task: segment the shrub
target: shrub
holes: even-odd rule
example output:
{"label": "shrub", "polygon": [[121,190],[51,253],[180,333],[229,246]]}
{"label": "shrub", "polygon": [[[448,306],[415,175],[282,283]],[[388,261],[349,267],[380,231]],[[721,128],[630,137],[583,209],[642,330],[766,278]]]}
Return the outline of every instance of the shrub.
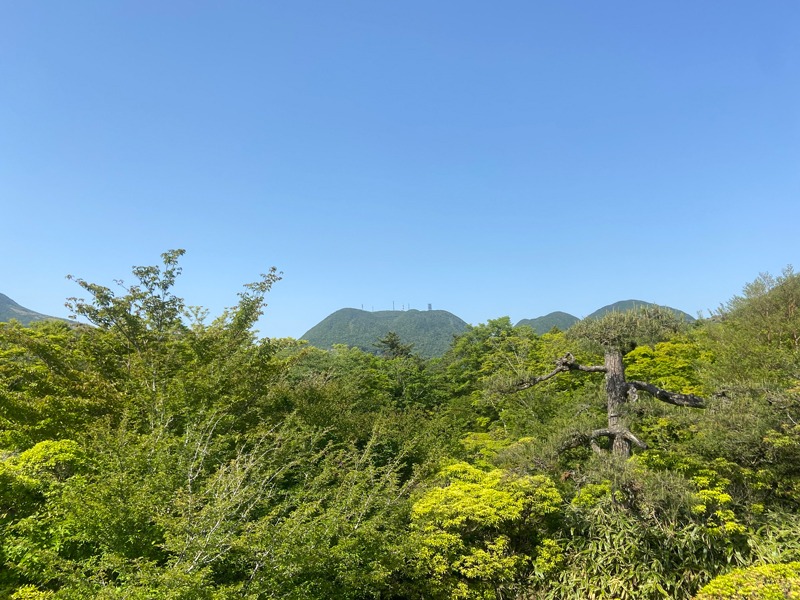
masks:
{"label": "shrub", "polygon": [[714,579],[697,594],[694,600],[773,600],[800,599],[800,561],[786,564],[756,566],[744,569],[738,569]]}

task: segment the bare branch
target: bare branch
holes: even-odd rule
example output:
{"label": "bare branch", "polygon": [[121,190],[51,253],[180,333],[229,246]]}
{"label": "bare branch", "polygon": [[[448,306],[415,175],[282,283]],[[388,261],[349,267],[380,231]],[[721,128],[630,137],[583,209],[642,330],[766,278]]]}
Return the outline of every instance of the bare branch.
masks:
{"label": "bare branch", "polygon": [[629,429],[618,429],[605,428],[601,429],[595,430],[590,434],[590,445],[593,451],[599,455],[603,456],[603,451],[597,443],[597,438],[604,437],[614,438],[620,436],[630,441],[642,449],[646,449],[649,447],[634,435]]}
{"label": "bare branch", "polygon": [[638,438],[627,428],[623,429],[602,428],[592,431],[590,434],[586,434],[577,432],[572,434],[569,439],[564,441],[558,449],[558,455],[568,450],[589,444],[592,450],[599,455],[604,456],[604,452],[597,442],[597,439],[603,437],[613,438],[617,436],[621,436],[643,449],[647,449],[649,447]]}
{"label": "bare branch", "polygon": [[603,451],[597,443],[597,438],[601,437],[605,437],[614,438],[614,433],[611,429],[605,428],[592,431],[590,435],[590,445],[593,451],[598,455],[603,456]]}
{"label": "bare branch", "polygon": [[576,363],[574,357],[571,353],[567,353],[556,361],[556,367],[552,372],[542,376],[522,378],[512,385],[512,391],[520,391],[531,388],[533,386],[550,379],[561,373],[574,370],[588,372],[606,372],[606,367],[602,365],[586,366]]}
{"label": "bare branch", "polygon": [[561,443],[556,452],[559,455],[568,450],[586,445],[590,439],[586,433],[580,432],[575,432],[570,435],[570,437]]}
{"label": "bare branch", "polygon": [[647,444],[638,439],[631,431],[626,429],[621,433],[625,439],[630,441],[639,447],[643,449],[647,449],[648,448]]}
{"label": "bare branch", "polygon": [[649,383],[638,381],[628,381],[628,385],[638,390],[647,392],[663,402],[679,406],[684,406],[698,408],[706,408],[705,403],[705,399],[692,394],[683,394],[667,391],[657,387]]}

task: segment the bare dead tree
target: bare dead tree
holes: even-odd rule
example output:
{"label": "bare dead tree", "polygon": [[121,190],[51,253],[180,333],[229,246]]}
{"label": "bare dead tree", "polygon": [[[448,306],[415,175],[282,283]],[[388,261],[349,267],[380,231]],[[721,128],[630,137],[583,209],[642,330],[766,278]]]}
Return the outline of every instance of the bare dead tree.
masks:
{"label": "bare dead tree", "polygon": [[572,327],[567,333],[570,338],[599,346],[604,350],[604,364],[590,366],[578,364],[572,354],[568,353],[556,361],[556,368],[546,375],[520,378],[507,388],[508,392],[520,392],[566,372],[575,371],[605,374],[605,386],[607,397],[607,427],[595,430],[587,435],[576,436],[567,447],[575,447],[588,443],[595,452],[602,455],[602,450],[596,441],[600,438],[609,438],[613,454],[623,458],[630,458],[633,443],[642,449],[648,447],[630,431],[624,406],[641,391],[647,392],[660,401],[682,407],[705,408],[705,400],[693,394],[684,394],[667,391],[647,382],[626,380],[623,355],[642,343],[651,343],[679,331],[684,325],[681,319],[668,310],[658,307],[649,307],[625,313],[610,313],[599,319],[585,319]]}

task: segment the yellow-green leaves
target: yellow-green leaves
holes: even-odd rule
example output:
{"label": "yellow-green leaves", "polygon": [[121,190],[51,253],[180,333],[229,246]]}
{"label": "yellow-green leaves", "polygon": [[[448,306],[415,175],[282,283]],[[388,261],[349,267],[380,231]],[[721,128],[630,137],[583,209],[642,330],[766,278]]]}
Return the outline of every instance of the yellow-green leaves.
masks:
{"label": "yellow-green leaves", "polygon": [[695,600],[773,600],[800,599],[800,562],[786,564],[754,566],[746,569],[738,569],[714,579],[695,596]]}
{"label": "yellow-green leaves", "polygon": [[605,480],[599,484],[587,484],[580,489],[571,502],[574,506],[590,508],[594,506],[604,498],[610,496],[612,492],[611,481]]}
{"label": "yellow-green leaves", "polygon": [[487,472],[465,463],[456,463],[445,468],[438,476],[440,486],[428,490],[412,508],[412,527],[416,549],[416,565],[420,579],[428,579],[431,593],[447,598],[493,598],[498,589],[512,589],[520,579],[537,571],[543,575],[560,562],[560,550],[555,542],[546,538],[549,518],[559,513],[563,500],[551,480],[544,476],[518,477],[497,468]]}
{"label": "yellow-green leaves", "polygon": [[62,481],[73,474],[85,464],[85,457],[78,444],[73,440],[61,440],[57,441],[47,440],[37,444],[9,461],[22,475],[38,479]]}
{"label": "yellow-green leaves", "polygon": [[674,392],[704,396],[708,393],[701,384],[697,368],[699,362],[713,362],[713,357],[710,352],[701,350],[699,346],[686,337],[676,337],[670,341],[656,344],[653,348],[646,346],[639,346],[625,356],[626,375],[628,379],[645,381]]}

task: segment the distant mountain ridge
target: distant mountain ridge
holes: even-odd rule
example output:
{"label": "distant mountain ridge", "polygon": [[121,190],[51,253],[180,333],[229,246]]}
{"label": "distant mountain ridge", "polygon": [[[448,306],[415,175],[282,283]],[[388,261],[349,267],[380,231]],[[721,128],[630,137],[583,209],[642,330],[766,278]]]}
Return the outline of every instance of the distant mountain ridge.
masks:
{"label": "distant mountain ridge", "polygon": [[[568,313],[558,311],[533,319],[523,319],[516,324],[518,326],[526,325],[531,327],[536,333],[540,335],[548,332],[555,326],[564,331],[581,319]],[[624,300],[607,305],[591,313],[587,318],[599,318],[612,311],[625,312],[641,307],[661,306],[656,304],[639,300]],[[696,320],[688,314],[672,307],[665,307],[680,316],[687,322],[691,322]]]}
{"label": "distant mountain ridge", "polygon": [[343,308],[331,314],[309,330],[301,337],[313,346],[325,350],[332,348],[333,344],[344,344],[358,347],[365,351],[374,352],[377,338],[385,336],[389,331],[395,331],[405,343],[415,343],[413,352],[425,357],[433,357],[442,356],[450,346],[454,334],[460,334],[466,331],[467,323],[450,312],[442,310],[421,311],[417,310],[397,311],[379,311],[373,312],[350,308]]}
{"label": "distant mountain ridge", "polygon": [[565,331],[580,319],[570,314],[559,311],[555,311],[546,315],[532,319],[523,319],[516,324],[516,326],[529,326],[539,335],[545,334],[555,327],[563,331]]}
{"label": "distant mountain ridge", "polygon": [[610,312],[625,312],[642,307],[650,307],[661,306],[675,313],[683,318],[686,322],[693,322],[695,319],[687,313],[671,307],[656,304],[639,300],[623,300],[607,305],[588,315],[588,318],[599,318]]}
{"label": "distant mountain ridge", "polygon": [[[452,313],[442,310],[422,311],[416,310],[371,312],[353,308],[343,308],[331,314],[300,337],[313,346],[325,350],[331,349],[335,344],[354,346],[368,352],[377,351],[374,345],[379,337],[383,337],[390,331],[395,331],[405,343],[415,343],[414,352],[426,358],[442,356],[450,347],[453,336],[464,333],[467,329],[467,323]],[[533,319],[522,319],[516,326],[529,325],[539,336],[556,327],[564,332],[580,319],[568,313],[558,311]],[[643,306],[656,306],[655,304],[638,300],[624,300],[605,306],[590,314],[589,318],[598,318],[609,312],[616,311],[622,312]],[[666,306],[689,322],[694,320],[689,314]]]}
{"label": "distant mountain ridge", "polygon": [[10,319],[14,319],[26,326],[35,321],[52,320],[62,320],[67,321],[67,319],[45,315],[24,307],[20,305],[6,295],[0,293],[0,322],[8,322]]}

